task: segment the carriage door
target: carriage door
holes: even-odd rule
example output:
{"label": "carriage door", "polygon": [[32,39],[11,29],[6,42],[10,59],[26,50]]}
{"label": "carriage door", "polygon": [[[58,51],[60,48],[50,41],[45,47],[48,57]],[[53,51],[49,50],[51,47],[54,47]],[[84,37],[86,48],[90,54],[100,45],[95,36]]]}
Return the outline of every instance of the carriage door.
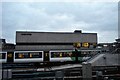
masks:
{"label": "carriage door", "polygon": [[7,52],[7,62],[8,62],[12,63],[14,60],[14,52]]}
{"label": "carriage door", "polygon": [[49,61],[49,51],[44,51],[44,61]]}

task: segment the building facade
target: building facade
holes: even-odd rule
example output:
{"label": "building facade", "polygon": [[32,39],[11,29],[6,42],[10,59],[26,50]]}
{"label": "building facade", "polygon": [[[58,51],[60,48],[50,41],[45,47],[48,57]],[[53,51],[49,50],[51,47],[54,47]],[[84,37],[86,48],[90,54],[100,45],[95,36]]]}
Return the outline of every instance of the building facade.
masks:
{"label": "building facade", "polygon": [[80,48],[84,48],[84,45],[90,45],[86,47],[92,48],[96,46],[97,42],[97,33],[83,33],[79,30],[77,30],[73,32],[38,32],[28,31],[30,32],[26,31],[16,31],[16,45],[15,50],[18,51],[29,51],[29,50],[33,51],[37,51],[42,50],[42,51],[57,50],[73,50],[74,48],[73,44],[75,43],[79,43],[80,44]]}

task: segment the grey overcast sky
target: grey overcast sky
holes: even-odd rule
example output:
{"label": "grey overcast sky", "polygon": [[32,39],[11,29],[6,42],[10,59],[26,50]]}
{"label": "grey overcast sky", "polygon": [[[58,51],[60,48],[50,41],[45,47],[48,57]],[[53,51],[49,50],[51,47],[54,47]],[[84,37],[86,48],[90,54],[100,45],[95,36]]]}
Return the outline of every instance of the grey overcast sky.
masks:
{"label": "grey overcast sky", "polygon": [[91,33],[93,32],[98,34],[98,42],[114,42],[117,37],[118,39],[118,3],[116,2],[2,2],[2,12],[0,13],[2,16],[2,33],[0,34],[1,38],[3,38],[7,39],[7,42],[14,43],[15,43],[15,36],[16,30],[19,31],[29,31],[56,32],[72,32],[77,29],[82,30],[83,33],[87,33],[87,32]]}

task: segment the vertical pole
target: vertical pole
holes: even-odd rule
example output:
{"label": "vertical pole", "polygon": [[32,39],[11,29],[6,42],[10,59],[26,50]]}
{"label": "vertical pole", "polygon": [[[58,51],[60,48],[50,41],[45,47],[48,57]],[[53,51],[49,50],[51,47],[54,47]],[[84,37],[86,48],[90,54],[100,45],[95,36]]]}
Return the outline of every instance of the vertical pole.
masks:
{"label": "vertical pole", "polygon": [[[0,68],[0,80],[2,80],[2,68]],[[1,66],[1,62],[0,64]]]}
{"label": "vertical pole", "polygon": [[120,2],[118,2],[118,39],[120,39]]}
{"label": "vertical pole", "polygon": [[75,61],[78,63],[79,62],[78,57],[81,57],[79,55],[78,48],[82,47],[81,46],[80,42],[76,42],[78,43],[74,43],[73,45],[75,49]]}
{"label": "vertical pole", "polygon": [[8,69],[8,79],[11,79],[12,77],[12,70],[10,69]]}
{"label": "vertical pole", "polygon": [[75,48],[75,52],[76,62],[78,62],[78,52],[77,48]]}
{"label": "vertical pole", "polygon": [[8,74],[7,73],[7,69],[3,69],[2,79],[7,79]]}
{"label": "vertical pole", "polygon": [[[2,60],[0,63],[0,80],[2,80]],[[1,60],[3,58],[1,57],[0,57]],[[0,46],[1,48],[1,44]]]}
{"label": "vertical pole", "polygon": [[[120,39],[120,2],[118,2],[118,39]],[[120,54],[118,53],[118,64],[120,64]],[[118,46],[120,48],[120,41],[118,42]],[[118,51],[119,52],[119,51]]]}
{"label": "vertical pole", "polygon": [[102,73],[102,71],[97,71],[96,74],[96,80],[103,80]]}
{"label": "vertical pole", "polygon": [[56,71],[55,74],[55,80],[64,80],[64,71]]}

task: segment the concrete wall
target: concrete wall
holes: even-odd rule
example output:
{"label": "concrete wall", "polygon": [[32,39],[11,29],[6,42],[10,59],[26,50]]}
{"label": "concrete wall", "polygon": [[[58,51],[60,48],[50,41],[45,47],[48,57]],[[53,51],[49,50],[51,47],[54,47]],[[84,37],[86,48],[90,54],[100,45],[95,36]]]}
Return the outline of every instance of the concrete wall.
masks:
{"label": "concrete wall", "polygon": [[92,66],[109,66],[116,65],[120,65],[120,54],[101,54],[99,55],[90,61],[88,62],[92,64]]}

